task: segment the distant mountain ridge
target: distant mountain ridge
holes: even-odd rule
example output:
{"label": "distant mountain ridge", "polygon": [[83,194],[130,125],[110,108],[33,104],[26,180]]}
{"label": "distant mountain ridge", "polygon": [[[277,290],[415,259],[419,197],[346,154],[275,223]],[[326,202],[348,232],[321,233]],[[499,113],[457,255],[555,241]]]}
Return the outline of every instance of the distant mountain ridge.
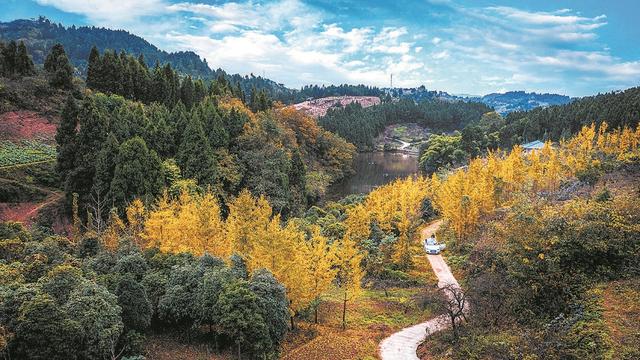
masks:
{"label": "distant mountain ridge", "polygon": [[0,22],[0,41],[24,41],[36,64],[42,64],[51,47],[57,43],[62,43],[71,61],[81,75],[86,74],[87,61],[91,48],[95,45],[102,52],[107,49],[125,52],[136,56],[142,54],[150,67],[157,62],[161,64],[170,63],[179,73],[206,80],[224,77],[233,84],[239,83],[245,94],[249,94],[252,88],[259,90],[266,90],[273,99],[288,104],[331,96],[391,96],[395,98],[411,98],[417,101],[428,100],[461,101],[470,101],[481,102],[492,107],[502,115],[515,111],[526,111],[538,107],[544,107],[569,103],[572,99],[565,95],[529,93],[522,91],[512,91],[502,94],[494,93],[478,97],[450,94],[444,91],[430,90],[422,86],[414,88],[379,88],[362,85],[353,85],[325,86],[309,85],[299,89],[291,89],[280,83],[263,77],[251,75],[230,74],[222,69],[212,70],[206,60],[192,51],[168,52],[160,49],[143,38],[123,30],[118,30],[89,26],[77,27],[73,25],[69,27],[54,23],[42,16],[37,19],[20,19],[7,22]]}
{"label": "distant mountain ridge", "polygon": [[527,111],[539,107],[544,107],[567,104],[573,100],[569,96],[546,93],[541,94],[533,92],[529,93],[524,91],[511,91],[503,93],[493,93],[482,96],[474,96],[456,95],[450,94],[444,91],[430,90],[422,86],[415,88],[387,88],[381,89],[387,94],[393,97],[409,97],[416,101],[427,100],[462,101],[468,101],[481,102],[492,107],[499,113],[503,115],[516,111]]}
{"label": "distant mountain ridge", "polygon": [[493,93],[477,98],[469,98],[469,100],[482,102],[494,108],[499,113],[503,115],[515,111],[527,111],[539,107],[546,107],[556,105],[563,105],[571,102],[571,97],[564,95],[545,93],[540,94],[535,92],[529,93],[522,91],[511,91],[504,93]]}
{"label": "distant mountain ridge", "polygon": [[7,22],[0,22],[0,41],[24,41],[36,64],[42,64],[51,47],[57,43],[61,43],[64,47],[67,54],[80,75],[85,75],[90,51],[94,45],[102,52],[107,49],[124,52],[137,56],[142,54],[150,67],[157,62],[161,64],[169,63],[180,73],[207,80],[214,79],[223,76],[233,84],[239,83],[247,95],[254,86],[257,90],[266,89],[273,97],[286,98],[292,91],[283,85],[259,76],[249,75],[229,74],[222,69],[212,70],[206,60],[200,58],[194,51],[167,52],[158,48],[143,38],[123,30],[118,30],[89,26],[77,27],[73,25],[69,27],[54,23],[43,16],[36,19],[20,19]]}

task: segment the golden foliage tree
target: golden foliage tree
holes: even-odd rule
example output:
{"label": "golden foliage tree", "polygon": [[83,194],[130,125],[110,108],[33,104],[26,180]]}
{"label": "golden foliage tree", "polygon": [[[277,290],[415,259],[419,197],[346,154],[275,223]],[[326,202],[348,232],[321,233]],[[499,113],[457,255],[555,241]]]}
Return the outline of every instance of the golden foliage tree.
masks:
{"label": "golden foliage tree", "polygon": [[336,263],[338,271],[337,276],[337,280],[343,302],[342,323],[342,328],[346,329],[346,312],[347,302],[355,299],[360,296],[362,292],[361,283],[364,273],[361,267],[361,263],[364,256],[359,250],[357,244],[349,236],[345,236],[340,242],[336,254]]}
{"label": "golden foliage tree", "polygon": [[257,199],[254,198],[248,190],[244,189],[233,202],[229,203],[229,215],[226,222],[227,235],[231,243],[232,251],[243,255],[250,258],[253,253],[253,248],[256,243],[264,239],[272,212],[272,208],[263,196]]}
{"label": "golden foliage tree", "polygon": [[336,243],[329,244],[328,239],[321,234],[321,230],[319,226],[313,226],[311,230],[311,237],[306,243],[306,248],[308,268],[311,281],[311,286],[310,291],[314,301],[314,320],[317,325],[318,321],[318,307],[323,295],[331,288],[332,283],[336,276],[337,271],[336,264]]}

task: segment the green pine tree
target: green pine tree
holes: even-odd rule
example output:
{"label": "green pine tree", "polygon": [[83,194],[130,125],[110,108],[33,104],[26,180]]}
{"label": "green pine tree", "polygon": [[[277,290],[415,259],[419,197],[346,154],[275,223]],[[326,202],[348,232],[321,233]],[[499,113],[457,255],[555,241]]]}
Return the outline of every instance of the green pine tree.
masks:
{"label": "green pine tree", "polygon": [[217,174],[216,163],[208,140],[204,133],[201,122],[197,116],[192,116],[183,134],[182,140],[178,151],[176,159],[182,171],[184,177],[196,179],[201,186],[211,185],[215,184]]}
{"label": "green pine tree", "polygon": [[74,167],[74,160],[76,156],[76,138],[77,134],[76,130],[78,123],[78,107],[74,98],[70,95],[67,99],[61,118],[61,122],[57,130],[55,138],[57,145],[57,157],[56,170],[61,179],[66,179],[67,175]]}
{"label": "green pine tree", "polygon": [[93,184],[93,193],[97,194],[103,198],[107,197],[110,191],[111,183],[113,179],[116,163],[116,156],[119,150],[119,144],[116,138],[113,134],[110,133],[97,156],[95,167],[95,174]]}
{"label": "green pine tree", "polygon": [[60,43],[53,46],[44,63],[44,68],[48,75],[50,85],[55,87],[64,88],[71,88],[73,80],[73,69],[65,52],[64,48]]}
{"label": "green pine tree", "polygon": [[149,150],[142,138],[138,137],[134,137],[121,144],[116,159],[116,165],[114,171],[113,179],[111,183],[111,190],[115,206],[120,209],[124,209],[129,202],[137,197],[144,198],[147,202],[153,200],[160,192],[163,184],[163,180],[161,172],[161,161],[157,154],[153,150]]}
{"label": "green pine tree", "polygon": [[101,88],[102,79],[101,78],[101,59],[100,54],[96,46],[92,46],[88,60],[87,72],[86,83],[87,87],[98,90]]}
{"label": "green pine tree", "polygon": [[16,71],[19,75],[24,76],[30,76],[35,74],[35,68],[33,62],[31,58],[28,54],[25,44],[21,41],[17,47],[16,60]]}
{"label": "green pine tree", "polygon": [[15,41],[10,41],[7,45],[3,47],[2,51],[3,69],[3,76],[13,76],[16,70],[16,63],[17,45]]}

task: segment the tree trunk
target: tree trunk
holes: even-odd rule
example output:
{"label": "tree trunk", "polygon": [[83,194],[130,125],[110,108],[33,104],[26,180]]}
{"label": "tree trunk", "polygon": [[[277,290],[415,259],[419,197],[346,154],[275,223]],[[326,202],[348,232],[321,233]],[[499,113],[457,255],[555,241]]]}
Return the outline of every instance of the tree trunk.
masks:
{"label": "tree trunk", "polygon": [[295,329],[294,316],[292,315],[291,314],[290,319],[291,330],[294,330]]}
{"label": "tree trunk", "polygon": [[238,355],[238,359],[241,360],[241,348],[240,343],[237,343],[237,349]]}
{"label": "tree trunk", "polygon": [[458,340],[458,336],[456,320],[455,316],[450,316],[452,326],[453,334],[454,332],[454,337],[456,341]]}
{"label": "tree trunk", "polygon": [[319,304],[316,304],[314,311],[315,315],[314,317],[314,321],[317,326],[318,322],[318,310]]}
{"label": "tree trunk", "polygon": [[346,293],[343,302],[343,306],[342,323],[342,329],[345,330],[346,328],[346,306],[347,302]]}

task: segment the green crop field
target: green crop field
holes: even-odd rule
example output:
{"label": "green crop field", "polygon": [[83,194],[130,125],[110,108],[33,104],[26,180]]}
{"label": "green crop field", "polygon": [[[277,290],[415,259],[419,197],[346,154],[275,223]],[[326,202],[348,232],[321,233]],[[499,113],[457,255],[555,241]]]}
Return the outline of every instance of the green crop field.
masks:
{"label": "green crop field", "polygon": [[56,147],[52,145],[41,142],[30,140],[25,140],[18,143],[16,143],[9,141],[0,141],[0,168],[29,164],[39,162],[55,160],[56,154]]}

